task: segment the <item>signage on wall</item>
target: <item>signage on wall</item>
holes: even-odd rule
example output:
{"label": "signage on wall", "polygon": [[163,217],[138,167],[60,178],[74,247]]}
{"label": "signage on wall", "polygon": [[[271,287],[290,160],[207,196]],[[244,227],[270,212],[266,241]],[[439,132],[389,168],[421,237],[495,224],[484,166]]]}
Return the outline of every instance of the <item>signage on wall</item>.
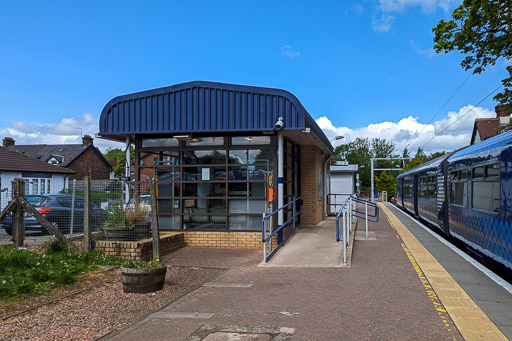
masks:
{"label": "signage on wall", "polygon": [[267,175],[267,185],[269,189],[273,188],[273,182],[274,184],[273,176],[273,172],[271,171],[269,171]]}

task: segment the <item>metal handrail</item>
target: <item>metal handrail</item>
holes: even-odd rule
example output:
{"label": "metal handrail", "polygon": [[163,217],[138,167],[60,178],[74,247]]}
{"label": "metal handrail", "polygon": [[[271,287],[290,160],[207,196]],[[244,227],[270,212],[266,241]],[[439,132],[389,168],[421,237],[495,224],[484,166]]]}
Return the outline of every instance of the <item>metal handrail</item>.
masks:
{"label": "metal handrail", "polygon": [[[346,255],[347,247],[349,244],[349,234],[352,230],[352,222],[353,216],[360,218],[365,219],[366,231],[366,238],[368,238],[368,221],[378,222],[379,218],[379,207],[373,202],[359,198],[355,195],[352,195],[346,199],[336,217],[336,242],[343,240],[343,263],[346,264]],[[354,203],[365,203],[365,212],[358,211],[353,204]],[[368,206],[373,207],[375,210],[373,215],[368,215]],[[341,216],[343,220],[340,229],[339,222]],[[358,215],[357,213],[365,214],[365,216]],[[376,218],[371,220],[369,217]]]}
{"label": "metal handrail", "polygon": [[[262,223],[262,237],[264,256],[263,262],[265,263],[267,258],[266,251],[266,244],[269,240],[271,249],[271,238],[285,227],[292,221],[295,221],[295,218],[302,213],[302,209],[295,213],[295,205],[292,206],[293,210],[293,216],[281,225],[274,231],[273,231],[266,237],[265,221],[269,219],[277,213],[301,199],[301,197],[297,197],[290,202],[282,206],[266,216],[263,212]],[[272,250],[269,250],[269,254],[270,254]]]}
{"label": "metal handrail", "polygon": [[[365,214],[365,216],[360,216],[356,214],[354,214],[355,216],[359,218],[364,219],[368,218],[369,221],[377,223],[379,219],[379,208],[375,202],[370,201],[362,199],[356,197],[352,199],[356,202],[365,204],[365,212],[360,211],[355,208],[354,211],[356,213]],[[367,210],[367,206],[375,208],[373,214],[368,214]],[[371,218],[376,218],[374,219],[369,219]]]}

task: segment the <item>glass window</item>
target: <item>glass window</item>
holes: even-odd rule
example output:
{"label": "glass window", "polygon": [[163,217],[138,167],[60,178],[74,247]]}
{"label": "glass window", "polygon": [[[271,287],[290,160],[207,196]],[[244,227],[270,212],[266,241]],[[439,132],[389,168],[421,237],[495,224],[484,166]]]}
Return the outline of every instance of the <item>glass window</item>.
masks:
{"label": "glass window", "polygon": [[483,178],[484,176],[484,167],[474,167],[473,170],[473,174],[472,178]]}
{"label": "glass window", "polygon": [[467,175],[467,169],[462,169],[451,172],[450,177],[451,181],[450,192],[450,203],[460,205],[467,206],[467,183],[466,179]]}
{"label": "glass window", "polygon": [[261,216],[252,216],[247,215],[243,216],[229,216],[229,230],[244,231],[248,231],[246,230],[252,231],[256,230],[261,231]]}
{"label": "glass window", "polygon": [[32,182],[32,194],[39,194],[39,179],[33,179]]}
{"label": "glass window", "polygon": [[229,164],[266,164],[272,162],[272,150],[268,149],[254,149],[250,150],[229,150]]}
{"label": "glass window", "polygon": [[224,137],[197,137],[199,138],[195,138],[186,141],[186,146],[197,146],[224,145]]}
{"label": "glass window", "polygon": [[265,197],[265,184],[261,182],[259,183],[247,183],[229,183],[229,189],[228,196],[240,196],[261,197]]}
{"label": "glass window", "polygon": [[184,164],[226,164],[226,150],[189,150],[184,152]]}
{"label": "glass window", "polygon": [[[229,213],[263,213],[265,208],[265,199],[258,200],[248,199],[234,199],[229,201]],[[260,217],[260,224],[261,222],[261,215]]]}
{"label": "glass window", "polygon": [[478,181],[474,181],[472,184],[472,200],[473,208],[480,209],[492,212],[498,212],[500,205],[500,184],[498,179],[492,179],[494,180]]}
{"label": "glass window", "polygon": [[47,193],[51,193],[51,180],[49,179],[47,179]]}
{"label": "glass window", "polygon": [[205,182],[203,183],[186,183],[184,186],[184,196],[188,196],[193,197],[197,196],[202,197],[221,196],[225,196],[226,192],[226,183],[211,183]]}
{"label": "glass window", "polygon": [[271,137],[269,136],[247,136],[245,137],[232,137],[231,141],[232,145],[257,145],[270,144],[271,142]]}
{"label": "glass window", "polygon": [[250,166],[243,166],[239,167],[233,166],[229,168],[229,180],[264,180],[267,169],[266,167]]}
{"label": "glass window", "polygon": [[142,142],[142,146],[143,148],[148,147],[157,147],[170,146],[174,147],[175,146],[179,146],[179,142],[177,139],[173,138],[157,138],[153,139],[143,139]]}
{"label": "glass window", "polygon": [[498,177],[500,174],[499,164],[493,164],[491,165],[487,165],[486,168],[486,177]]}

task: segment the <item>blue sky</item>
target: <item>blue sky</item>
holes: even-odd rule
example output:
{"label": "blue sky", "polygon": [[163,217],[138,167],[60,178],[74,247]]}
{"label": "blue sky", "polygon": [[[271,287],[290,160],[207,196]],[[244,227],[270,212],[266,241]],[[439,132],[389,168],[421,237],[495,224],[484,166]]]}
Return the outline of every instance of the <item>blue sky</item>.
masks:
{"label": "blue sky", "polygon": [[[469,74],[459,67],[460,53],[436,55],[432,49],[432,29],[441,18],[449,18],[451,11],[462,1],[444,0],[369,0],[361,1],[272,2],[214,1],[78,1],[24,2],[4,1],[0,4],[0,137],[11,136],[19,143],[45,143],[78,142],[80,132],[92,134],[98,131],[97,121],[104,105],[114,96],[194,80],[206,80],[286,89],[295,94],[330,138],[343,133],[346,142],[358,137],[383,137],[396,142],[399,152],[406,144],[411,150],[423,145],[426,151],[449,150],[468,144],[475,117],[493,117],[495,103],[489,98],[448,129],[443,135],[424,145],[435,134],[463,115],[499,85],[505,74],[505,62],[501,61],[481,75],[473,76],[436,117],[431,125],[426,125]],[[104,149],[110,143],[96,139],[95,143]]]}

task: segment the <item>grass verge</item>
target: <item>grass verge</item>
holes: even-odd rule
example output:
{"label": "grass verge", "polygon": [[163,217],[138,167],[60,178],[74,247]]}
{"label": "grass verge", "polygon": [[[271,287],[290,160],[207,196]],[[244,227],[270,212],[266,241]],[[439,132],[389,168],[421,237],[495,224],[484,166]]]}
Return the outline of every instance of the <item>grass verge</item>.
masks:
{"label": "grass verge", "polygon": [[49,294],[54,287],[76,283],[78,275],[97,269],[99,265],[121,265],[122,261],[118,257],[107,256],[99,252],[81,253],[68,250],[65,244],[58,241],[50,242],[45,252],[38,252],[14,249],[10,247],[0,247],[0,303],[16,302],[29,297]]}

